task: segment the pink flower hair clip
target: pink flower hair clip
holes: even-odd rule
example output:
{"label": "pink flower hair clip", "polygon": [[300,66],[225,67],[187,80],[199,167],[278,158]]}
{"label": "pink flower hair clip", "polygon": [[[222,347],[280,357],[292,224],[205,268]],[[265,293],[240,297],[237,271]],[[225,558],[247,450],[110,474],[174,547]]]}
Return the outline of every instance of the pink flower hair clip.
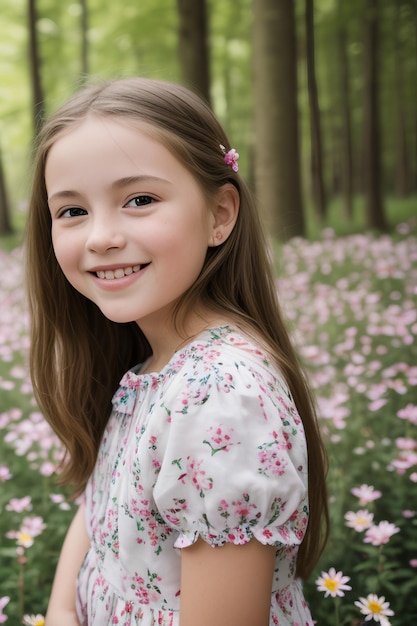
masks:
{"label": "pink flower hair clip", "polygon": [[239,153],[233,148],[232,148],[228,151],[226,151],[226,149],[224,145],[220,144],[220,148],[222,151],[224,155],[224,161],[227,165],[231,167],[233,171],[237,172],[239,168],[238,169],[238,165]]}

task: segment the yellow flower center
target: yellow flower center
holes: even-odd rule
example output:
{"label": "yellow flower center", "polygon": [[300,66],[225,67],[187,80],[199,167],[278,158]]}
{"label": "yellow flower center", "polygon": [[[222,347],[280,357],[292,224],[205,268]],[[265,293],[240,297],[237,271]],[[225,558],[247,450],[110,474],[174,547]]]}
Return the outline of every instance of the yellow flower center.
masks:
{"label": "yellow flower center", "polygon": [[25,532],[20,532],[19,534],[18,532],[17,540],[22,543],[24,543],[32,540],[33,539],[31,535],[29,533]]}
{"label": "yellow flower center", "polygon": [[335,592],[338,588],[338,584],[336,580],[332,579],[326,579],[324,583],[324,586],[331,592]]}
{"label": "yellow flower center", "polygon": [[380,603],[375,601],[370,601],[368,605],[369,610],[374,614],[380,614],[382,610],[382,607]]}
{"label": "yellow flower center", "polygon": [[45,626],[45,622],[44,619],[40,619],[35,621],[33,626]]}

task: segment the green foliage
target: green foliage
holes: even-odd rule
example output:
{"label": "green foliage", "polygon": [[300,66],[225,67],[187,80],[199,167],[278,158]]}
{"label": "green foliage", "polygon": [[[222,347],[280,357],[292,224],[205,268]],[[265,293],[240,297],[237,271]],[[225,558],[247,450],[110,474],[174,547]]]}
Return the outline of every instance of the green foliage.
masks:
{"label": "green foliage", "polygon": [[[101,0],[88,0],[89,80],[140,74],[177,81],[180,76],[177,56],[178,22],[175,0],[127,0],[123,3],[105,3]],[[361,0],[315,0],[315,21],[316,65],[323,135],[326,187],[330,199],[338,190],[340,138],[342,119],[340,95],[340,63],[337,49],[338,29],[341,23],[347,31],[353,149],[356,163],[354,174],[355,192],[360,193],[363,185],[361,181],[363,68],[363,29],[364,5]],[[241,156],[241,172],[252,181],[253,150],[256,143],[253,124],[252,27],[252,5],[250,0],[237,3],[208,0],[213,105]],[[416,161],[415,104],[417,97],[415,31],[415,7],[410,0],[380,2],[381,44],[380,52],[381,72],[380,86],[381,122],[385,192],[391,195],[394,190],[398,155],[397,142],[399,96],[405,116],[410,181],[415,190],[417,165]],[[0,142],[7,157],[5,164],[9,193],[15,209],[27,198],[32,135],[31,86],[27,58],[28,40],[26,2],[5,0],[0,25]],[[71,1],[37,0],[38,30],[42,62],[42,80],[48,114],[83,83],[81,52],[81,6]],[[310,134],[305,62],[304,5],[296,2],[299,63],[299,97],[304,196],[308,205],[310,193]],[[394,59],[395,41],[400,43],[403,94],[398,93]]]}
{"label": "green foliage", "polygon": [[[324,228],[331,228],[340,236],[344,236],[352,234],[364,232],[366,229],[366,219],[364,205],[365,201],[363,196],[356,195],[353,199],[353,214],[352,219],[347,219],[343,212],[342,201],[340,196],[334,196],[330,202],[328,208],[328,214],[324,223],[318,222],[314,213],[313,208],[310,203],[306,203],[307,229],[307,234],[309,239],[320,239]],[[395,232],[395,226],[406,220],[411,216],[416,215],[417,197],[415,194],[407,198],[400,198],[393,196],[387,196],[385,199],[387,215],[391,233]]]}

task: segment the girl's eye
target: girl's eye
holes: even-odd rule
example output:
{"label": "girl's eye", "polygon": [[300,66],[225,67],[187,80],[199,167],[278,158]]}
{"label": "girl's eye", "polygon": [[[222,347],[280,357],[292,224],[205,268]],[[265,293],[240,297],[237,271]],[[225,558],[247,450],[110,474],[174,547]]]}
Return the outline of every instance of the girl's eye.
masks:
{"label": "girl's eye", "polygon": [[146,195],[139,195],[132,198],[127,202],[126,207],[140,207],[145,206],[154,202],[156,200],[150,196]]}
{"label": "girl's eye", "polygon": [[80,207],[71,207],[67,209],[66,209],[61,212],[60,217],[69,218],[73,217],[77,217],[88,214],[86,210]]}

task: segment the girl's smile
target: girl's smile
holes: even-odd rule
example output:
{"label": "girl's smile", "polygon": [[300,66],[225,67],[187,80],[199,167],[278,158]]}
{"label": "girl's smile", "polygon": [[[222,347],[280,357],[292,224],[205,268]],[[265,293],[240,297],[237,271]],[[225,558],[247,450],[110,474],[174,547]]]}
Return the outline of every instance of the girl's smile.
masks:
{"label": "girl's smile", "polygon": [[151,334],[167,325],[175,302],[195,281],[203,266],[208,247],[213,239],[215,216],[195,179],[164,145],[139,128],[103,117],[90,117],[58,139],[50,150],[46,165],[46,183],[52,222],[52,239],[56,257],[68,281],[80,292],[95,303],[110,320],[117,322],[137,321],[145,333]]}

